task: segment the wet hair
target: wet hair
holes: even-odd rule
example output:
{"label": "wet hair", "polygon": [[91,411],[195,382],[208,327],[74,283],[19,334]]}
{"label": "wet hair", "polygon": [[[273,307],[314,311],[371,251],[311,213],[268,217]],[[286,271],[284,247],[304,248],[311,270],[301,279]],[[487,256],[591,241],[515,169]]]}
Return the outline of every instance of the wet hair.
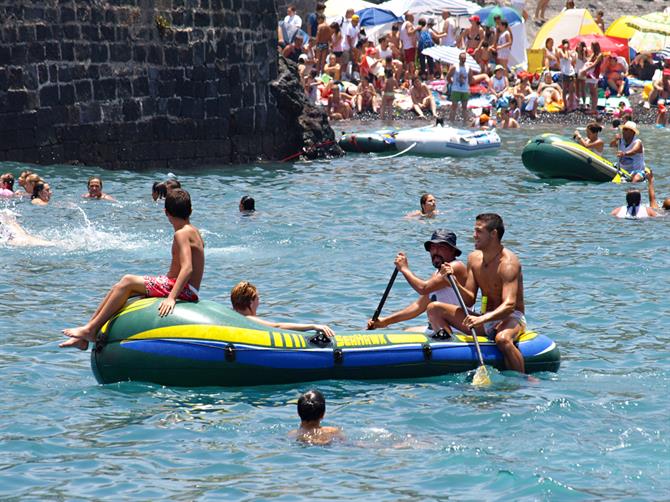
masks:
{"label": "wet hair", "polygon": [[597,134],[601,132],[603,128],[600,124],[593,122],[589,123],[586,127],[587,130],[592,132],[593,133]]}
{"label": "wet hair", "polygon": [[90,187],[91,182],[94,180],[98,180],[100,183],[100,187],[102,190],[103,184],[102,180],[100,177],[94,176],[90,176],[87,182],[87,187]]}
{"label": "wet hair", "polygon": [[33,174],[33,171],[29,170],[22,170],[19,177],[21,177],[25,178],[30,175]]}
{"label": "wet hair", "polygon": [[163,182],[154,182],[152,189],[152,194],[157,194],[157,199],[162,199],[166,197],[168,191],[177,188],[181,188],[181,185],[179,181],[175,179],[169,179]]}
{"label": "wet hair", "polygon": [[476,216],[476,221],[480,221],[484,223],[486,229],[490,232],[497,230],[498,237],[499,241],[501,241],[505,231],[503,220],[498,214],[492,213],[483,213]]}
{"label": "wet hair", "polygon": [[422,213],[423,211],[423,207],[425,204],[428,198],[431,194],[429,193],[425,193],[421,196],[420,201],[420,206]]}
{"label": "wet hair", "polygon": [[1,178],[0,178],[2,182],[3,183],[7,184],[9,190],[13,190],[15,180],[13,174],[9,173],[5,173],[7,174],[3,174]]}
{"label": "wet hair", "polygon": [[230,299],[233,309],[238,312],[250,308],[251,304],[258,296],[257,288],[251,283],[247,281],[241,281],[231,289]]}
{"label": "wet hair", "polygon": [[34,173],[32,173],[25,178],[25,182],[33,183],[34,184],[39,182],[43,182],[43,180],[38,174]]}
{"label": "wet hair", "polygon": [[662,207],[665,211],[670,210],[670,198],[667,198],[663,201]]}
{"label": "wet hair", "polygon": [[39,198],[40,193],[44,190],[46,184],[43,180],[39,180],[41,181],[36,182],[33,189],[33,193],[32,194],[31,199],[34,199]]}
{"label": "wet hair", "polygon": [[298,415],[302,421],[309,422],[319,420],[325,416],[326,406],[325,398],[322,393],[317,390],[311,390],[301,395],[298,400],[297,407]]}
{"label": "wet hair", "polygon": [[628,216],[635,217],[637,216],[637,212],[641,203],[641,195],[640,190],[632,189],[627,191],[626,195],[627,209],[626,213]]}
{"label": "wet hair", "polygon": [[189,218],[192,212],[191,199],[188,192],[180,188],[175,188],[168,191],[165,197],[165,209],[168,214],[174,217],[184,219]]}
{"label": "wet hair", "polygon": [[247,195],[244,195],[240,200],[240,205],[243,211],[255,211],[255,200],[251,197]]}

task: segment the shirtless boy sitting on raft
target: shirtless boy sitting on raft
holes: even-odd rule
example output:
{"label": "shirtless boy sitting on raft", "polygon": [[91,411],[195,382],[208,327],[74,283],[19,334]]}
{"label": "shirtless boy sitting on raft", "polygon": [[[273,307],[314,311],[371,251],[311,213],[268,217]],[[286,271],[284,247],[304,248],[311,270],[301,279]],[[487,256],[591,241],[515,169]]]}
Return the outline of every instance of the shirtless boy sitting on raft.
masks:
{"label": "shirtless boy sitting on raft", "polygon": [[141,296],[165,298],[159,305],[158,310],[160,317],[168,315],[173,311],[177,299],[194,302],[198,300],[198,292],[204,271],[204,243],[199,232],[189,221],[192,210],[190,196],[184,189],[173,189],[167,193],[165,200],[165,214],[175,230],[172,246],[172,260],[167,276],[148,276],[126,275],[111,288],[91,318],[84,326],[62,330],[69,339],[58,346],[63,347],[75,347],[85,351],[88,347],[88,342],[93,341],[100,328],[122,307],[130,297]]}

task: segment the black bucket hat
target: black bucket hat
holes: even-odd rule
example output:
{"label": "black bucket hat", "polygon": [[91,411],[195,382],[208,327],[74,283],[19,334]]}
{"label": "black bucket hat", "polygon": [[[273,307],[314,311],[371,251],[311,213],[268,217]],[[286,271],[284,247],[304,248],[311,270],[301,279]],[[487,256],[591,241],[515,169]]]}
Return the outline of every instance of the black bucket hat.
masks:
{"label": "black bucket hat", "polygon": [[431,240],[426,241],[424,244],[426,251],[430,251],[430,244],[446,244],[454,248],[456,252],[456,256],[460,256],[462,253],[460,249],[456,246],[457,240],[456,234],[452,232],[445,229],[437,229],[432,235]]}

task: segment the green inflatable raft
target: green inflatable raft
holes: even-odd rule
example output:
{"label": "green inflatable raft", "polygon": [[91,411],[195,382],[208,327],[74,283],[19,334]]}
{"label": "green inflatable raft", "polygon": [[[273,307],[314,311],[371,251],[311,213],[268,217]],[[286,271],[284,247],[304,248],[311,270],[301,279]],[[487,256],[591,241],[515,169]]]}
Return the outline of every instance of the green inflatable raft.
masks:
{"label": "green inflatable raft", "polygon": [[[472,370],[479,365],[472,337],[459,335],[447,341],[434,339],[424,334],[399,331],[383,331],[339,332],[332,340],[317,334],[270,329],[209,300],[192,303],[178,302],[172,315],[160,318],[156,310],[161,299],[147,298],[128,304],[102,327],[91,356],[92,368],[98,382],[140,381],[173,386],[243,386],[290,383],[332,379],[389,379],[425,377]],[[519,338],[518,346],[523,355],[528,372],[557,371],[560,364],[560,350],[549,337],[528,331]],[[504,361],[495,344],[485,338],[479,337],[485,363],[503,370]]]}
{"label": "green inflatable raft", "polygon": [[395,140],[391,135],[384,131],[377,132],[343,133],[338,143],[341,148],[347,152],[362,153],[376,153],[396,150]]}
{"label": "green inflatable raft", "polygon": [[611,181],[617,174],[617,167],[602,157],[572,140],[562,136],[553,134],[543,134],[530,139],[522,151],[522,160],[525,167],[540,178],[556,178],[574,180],[605,182]]}

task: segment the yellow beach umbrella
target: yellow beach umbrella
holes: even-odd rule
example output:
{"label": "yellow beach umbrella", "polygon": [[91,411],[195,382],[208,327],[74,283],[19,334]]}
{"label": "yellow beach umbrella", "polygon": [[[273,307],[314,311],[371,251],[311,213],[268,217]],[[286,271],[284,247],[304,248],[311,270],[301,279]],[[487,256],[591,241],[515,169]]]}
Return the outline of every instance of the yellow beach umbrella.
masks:
{"label": "yellow beach umbrella", "polygon": [[634,28],[630,27],[627,23],[630,21],[634,21],[638,18],[635,16],[625,15],[620,17],[610,24],[605,33],[606,36],[611,36],[620,38],[631,39],[638,31]]}
{"label": "yellow beach umbrella", "polygon": [[604,35],[601,29],[598,27],[590,13],[585,9],[568,9],[563,11],[553,18],[547,21],[540,29],[532,45],[531,49],[544,49],[546,38],[553,38],[557,47],[563,39],[569,39],[581,35],[589,35],[591,34]]}
{"label": "yellow beach umbrella", "polygon": [[642,16],[626,22],[627,25],[639,31],[647,33],[655,33],[666,36],[670,36],[670,12],[667,8],[665,12],[655,12]]}

